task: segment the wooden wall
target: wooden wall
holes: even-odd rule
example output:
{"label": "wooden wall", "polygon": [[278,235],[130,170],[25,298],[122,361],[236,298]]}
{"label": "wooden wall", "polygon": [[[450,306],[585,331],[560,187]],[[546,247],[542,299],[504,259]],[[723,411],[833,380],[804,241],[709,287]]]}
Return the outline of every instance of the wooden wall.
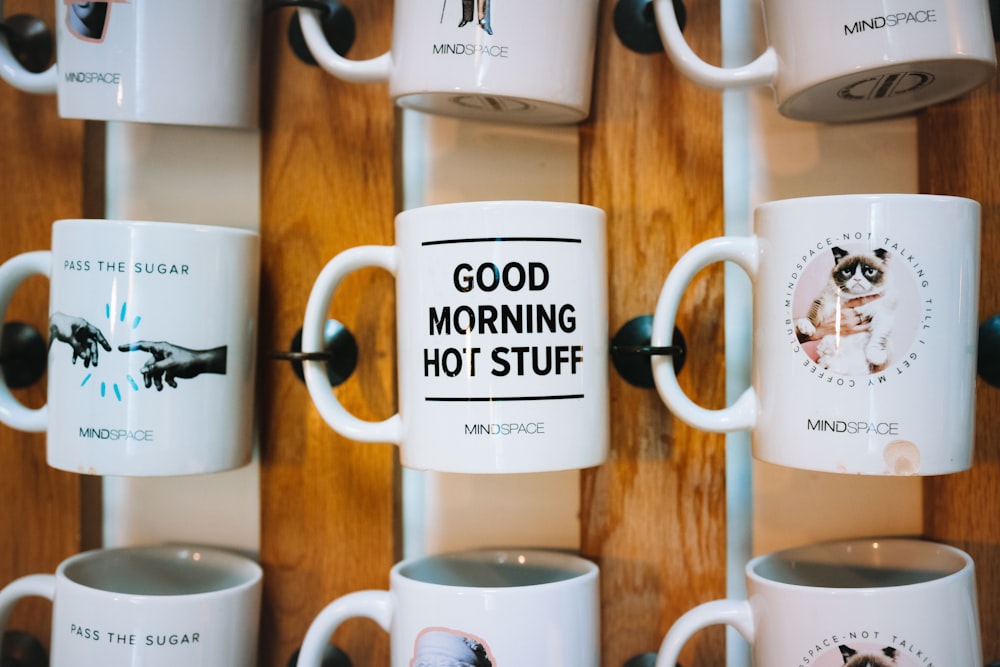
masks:
{"label": "wooden wall", "polygon": [[[1000,256],[1000,78],[995,77],[991,82],[962,99],[927,110],[919,116],[919,172],[921,192],[969,197],[981,203],[982,211],[980,321],[1000,313],[1000,271],[997,261]],[[967,551],[975,559],[985,662],[1000,661],[1000,532],[1000,388],[980,380],[977,389],[976,436],[974,466],[969,472],[926,479],[924,486],[925,533],[930,537],[953,544]]]}
{"label": "wooden wall", "polygon": [[[657,650],[665,632],[681,614],[697,604],[725,596],[725,437],[694,430],[668,413],[654,390],[636,388],[611,372],[612,453],[606,465],[584,472],[582,494],[582,552],[596,559],[602,570],[602,665],[617,666],[634,654]],[[679,256],[699,241],[723,234],[722,147],[721,95],[694,85],[676,71],[663,53],[642,56],[625,48],[613,30],[614,1],[603,1],[592,118],[581,127],[581,200],[608,211],[610,332],[614,333],[631,318],[653,312],[663,280]],[[696,278],[682,304],[677,323],[688,342],[689,355],[679,378],[686,390],[702,404],[721,408],[725,399],[724,369],[722,267],[717,265]],[[685,34],[694,49],[712,62],[720,61],[719,3],[699,0],[687,3],[689,19]],[[684,666],[723,664],[725,640],[721,628],[699,633],[681,655]]]}
{"label": "wooden wall", "polygon": [[[285,32],[290,9],[265,15],[262,98],[262,276],[259,385],[261,464],[261,557],[265,577],[260,665],[283,665],[303,639],[308,625],[325,604],[338,596],[364,588],[387,588],[389,570],[400,554],[399,473],[395,448],[387,444],[357,444],[336,435],[313,407],[304,384],[293,373],[290,364],[266,359],[269,350],[287,350],[302,322],[311,285],[326,262],[345,248],[366,244],[392,244],[395,210],[395,113],[385,85],[348,84],[298,60],[289,48]],[[393,283],[390,275],[370,269],[351,276],[340,289],[331,309],[355,336],[359,347],[359,367],[338,392],[342,404],[363,419],[382,419],[395,412]],[[351,3],[359,31],[351,57],[371,57],[389,48],[392,3],[386,0]],[[388,664],[388,638],[373,622],[351,621],[335,639],[357,665]]]}

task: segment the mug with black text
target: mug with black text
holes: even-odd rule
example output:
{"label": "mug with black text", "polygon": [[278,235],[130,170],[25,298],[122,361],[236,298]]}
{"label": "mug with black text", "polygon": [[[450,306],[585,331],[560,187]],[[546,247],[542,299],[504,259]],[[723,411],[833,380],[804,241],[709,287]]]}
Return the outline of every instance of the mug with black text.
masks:
{"label": "mug with black text", "polygon": [[256,330],[259,275],[259,235],[255,232],[237,228],[168,222],[101,220],[60,220],[52,226],[52,250],[23,253],[0,264],[0,314],[5,313],[14,290],[30,275],[49,277],[49,341],[46,406],[30,410],[15,399],[0,376],[0,422],[23,431],[47,433],[47,463],[58,469],[97,475],[160,476],[217,472],[249,464],[252,452]]}
{"label": "mug with black text", "polygon": [[796,547],[755,558],[745,568],[747,599],[727,599],[704,603],[686,612],[674,623],[663,640],[655,663],[659,667],[674,667],[683,645],[700,629],[724,623],[736,629],[751,646],[753,666],[789,665],[803,667],[926,667],[945,664],[957,667],[978,667],[983,664],[973,562],[967,553],[953,547],[914,539],[890,538],[847,540]]}
{"label": "mug with black text", "polygon": [[0,590],[0,628],[17,602],[27,597],[47,597],[53,604],[49,664],[53,667],[101,666],[106,667],[207,667],[256,667],[262,574],[260,566],[252,560],[223,550],[175,546],[147,546],[88,551],[65,559],[53,574],[35,574],[19,578]]}
{"label": "mug with black text", "polygon": [[103,2],[76,2],[72,0],[56,0],[56,64],[40,74],[27,71],[13,57],[0,31],[0,77],[15,87],[32,93],[57,93],[59,116],[66,118],[245,128],[256,127],[258,121],[260,40],[260,3],[250,0],[169,0],[110,0]]}
{"label": "mug with black text", "polygon": [[359,246],[340,253],[318,275],[309,298],[302,334],[303,352],[321,352],[328,308],[339,283],[351,272],[364,267],[379,267],[395,275],[399,413],[381,422],[366,422],[349,414],[336,398],[321,362],[305,361],[303,375],[318,413],[341,435],[358,441],[396,443],[404,466],[443,472],[488,473],[538,472],[593,467],[605,461],[609,442],[607,371],[608,343],[605,213],[586,205],[552,202],[498,201],[435,205],[405,210],[396,217],[394,246]]}
{"label": "mug with black text", "polygon": [[338,598],[321,611],[309,627],[296,664],[300,667],[320,667],[330,636],[347,619],[361,617],[373,619],[390,635],[391,667],[430,667],[440,665],[467,665],[471,667],[598,667],[600,663],[600,595],[598,566],[588,560],[565,553],[536,550],[484,549],[405,560],[391,569],[389,590],[358,591]]}
{"label": "mug with black text", "polygon": [[751,236],[711,238],[688,251],[672,269],[662,288],[653,321],[652,346],[669,345],[679,303],[693,275],[712,262],[727,261],[737,264],[752,280],[753,326],[751,385],[731,406],[713,411],[696,405],[681,389],[669,358],[653,357],[653,374],[659,394],[674,415],[697,428],[718,433],[751,429],[753,455],[760,460],[800,469],[880,475],[932,475],[963,471],[972,464],[976,378],[980,249],[980,205],[965,198],[910,194],[874,194],[810,197],[768,202],[756,208]]}
{"label": "mug with black text", "polygon": [[370,60],[352,60],[338,55],[324,38],[317,10],[299,9],[299,15],[306,44],[322,68],[341,79],[363,82],[388,82],[390,96],[402,107],[444,115],[514,123],[561,124],[583,121],[589,113],[595,51],[598,0],[440,0],[397,0],[394,5],[394,22],[391,50]]}
{"label": "mug with black text", "polygon": [[817,0],[762,0],[767,46],[764,52],[751,63],[738,67],[716,67],[705,62],[693,52],[680,31],[671,0],[654,0],[656,17],[666,50],[677,68],[695,82],[712,89],[772,85],[779,113],[795,119],[829,122],[862,121],[907,113],[960,96],[990,79],[996,71],[996,54],[988,0],[928,0],[918,3],[907,0],[840,0],[834,3]]}

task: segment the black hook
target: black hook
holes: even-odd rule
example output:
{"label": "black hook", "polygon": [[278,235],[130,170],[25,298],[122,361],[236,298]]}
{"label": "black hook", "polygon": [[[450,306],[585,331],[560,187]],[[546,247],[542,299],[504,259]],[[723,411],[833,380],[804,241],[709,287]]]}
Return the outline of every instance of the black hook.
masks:
{"label": "black hook", "polygon": [[49,659],[43,646],[33,635],[20,631],[4,631],[2,639],[2,647],[0,647],[0,667],[48,667]]}
{"label": "black hook", "polygon": [[[658,53],[664,50],[661,38],[658,29],[652,0],[618,0],[613,13],[613,20],[615,31],[623,45],[632,50],[642,54]],[[673,5],[679,27],[683,31],[686,24],[686,8],[682,0],[673,0]]]}
{"label": "black hook", "polygon": [[45,71],[53,62],[55,51],[55,41],[51,30],[40,18],[27,14],[15,14],[0,20],[0,34],[5,36],[11,53],[21,66],[30,72],[37,73]]}
{"label": "black hook", "polygon": [[45,340],[35,328],[23,322],[9,322],[4,324],[0,336],[0,364],[5,382],[9,388],[15,389],[27,387],[38,381],[45,372],[47,363],[47,345]]}
{"label": "black hook", "polygon": [[980,377],[986,382],[994,386],[1000,387],[1000,314],[995,314],[983,322],[980,326],[978,334],[978,351],[977,370]]}
{"label": "black hook", "polygon": [[358,348],[355,339],[349,330],[336,320],[327,320],[324,332],[324,351],[306,353],[301,351],[302,330],[300,329],[295,333],[291,342],[289,352],[275,351],[270,354],[271,359],[291,361],[293,370],[299,380],[304,380],[302,361],[326,361],[327,375],[331,386],[338,386],[348,379],[356,367],[358,356]]}
{"label": "black hook", "polygon": [[[345,56],[353,44],[356,37],[356,28],[354,16],[347,7],[336,0],[274,0],[266,6],[266,12],[285,7],[301,7],[321,11],[321,24],[324,35],[333,50],[341,56]],[[299,59],[307,65],[316,66],[317,64],[306,43],[301,28],[298,12],[294,12],[289,22],[287,36],[291,49]]]}
{"label": "black hook", "polygon": [[675,373],[680,373],[683,367],[686,355],[686,345],[682,332],[675,327],[671,346],[659,347],[651,346],[652,315],[642,315],[628,321],[620,328],[611,341],[610,350],[614,367],[627,382],[641,388],[653,388],[655,384],[649,357],[659,355],[672,356]]}

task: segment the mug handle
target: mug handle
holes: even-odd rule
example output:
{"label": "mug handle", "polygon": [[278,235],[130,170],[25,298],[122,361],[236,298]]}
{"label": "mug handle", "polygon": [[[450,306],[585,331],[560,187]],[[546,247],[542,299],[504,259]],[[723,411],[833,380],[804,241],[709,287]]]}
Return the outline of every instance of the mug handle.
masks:
{"label": "mug handle", "polygon": [[49,574],[37,574],[21,577],[11,582],[0,591],[0,635],[7,624],[8,618],[16,603],[20,600],[27,597],[42,597],[53,601],[55,596],[56,576]]}
{"label": "mug handle", "polygon": [[393,604],[391,594],[387,591],[369,590],[348,594],[335,600],[325,607],[311,623],[299,652],[297,667],[321,667],[324,651],[330,639],[338,627],[348,619],[358,617],[368,618],[375,621],[386,633],[390,631]]}
{"label": "mug handle", "polygon": [[24,69],[11,52],[7,40],[0,30],[0,78],[12,86],[25,92],[37,94],[55,94],[57,89],[57,68],[55,63],[43,72],[34,73]]}
{"label": "mug handle", "polygon": [[[17,255],[0,265],[0,322],[5,321],[8,306],[15,290],[24,280],[33,275],[49,276],[51,268],[51,251],[36,251]],[[22,431],[31,432],[41,432],[47,430],[47,406],[36,409],[27,408],[16,399],[11,393],[2,372],[0,372],[0,422]]]}
{"label": "mug handle", "polygon": [[738,631],[748,643],[753,644],[754,638],[754,628],[752,607],[747,600],[716,600],[696,606],[683,614],[671,627],[664,638],[657,654],[656,667],[676,667],[681,650],[690,638],[698,631],[713,625],[723,624],[731,626]]}
{"label": "mug handle", "polygon": [[692,80],[701,85],[710,88],[746,87],[773,83],[777,73],[778,62],[776,53],[771,45],[764,52],[750,63],[739,67],[726,68],[710,65],[695,54],[686,41],[678,24],[672,0],[654,0],[654,11],[657,23],[666,52],[676,67]]}
{"label": "mug handle", "polygon": [[320,10],[299,7],[297,11],[303,36],[311,53],[322,69],[335,76],[347,81],[365,83],[375,83],[388,81],[392,67],[391,52],[388,51],[374,58],[363,60],[351,60],[343,57],[331,47],[323,33],[320,18]]}
{"label": "mug handle", "polygon": [[[304,353],[323,351],[323,333],[329,308],[334,294],[339,285],[348,274],[361,268],[372,267],[382,268],[396,275],[398,251],[392,246],[359,246],[339,253],[321,271],[314,284],[307,303],[302,333],[302,349]],[[381,422],[369,422],[351,415],[338,400],[333,391],[323,362],[306,360],[303,364],[303,373],[309,393],[319,413],[332,428],[342,435],[358,442],[382,442],[399,444],[401,437],[401,421],[398,413]]]}
{"label": "mug handle", "polygon": [[[756,279],[758,263],[759,244],[755,236],[743,237],[719,237],[699,243],[683,255],[669,273],[661,291],[653,318],[651,337],[651,346],[670,346],[679,303],[689,283],[700,270],[717,261],[732,261],[745,271],[752,281]],[[684,392],[677,380],[672,359],[663,355],[651,357],[654,382],[663,401],[673,413],[692,426],[708,432],[728,432],[753,428],[757,420],[758,402],[753,387],[748,387],[732,406],[716,410],[707,409],[697,405]]]}

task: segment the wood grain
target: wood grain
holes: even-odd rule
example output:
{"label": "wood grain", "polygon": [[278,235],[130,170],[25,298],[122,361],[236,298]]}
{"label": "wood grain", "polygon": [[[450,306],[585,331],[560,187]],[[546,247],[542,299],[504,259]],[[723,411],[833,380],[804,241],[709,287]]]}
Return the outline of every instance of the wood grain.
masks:
{"label": "wood grain", "polygon": [[[289,363],[267,360],[269,350],[286,350],[302,322],[310,287],[324,264],[340,251],[356,245],[392,243],[395,208],[394,111],[385,85],[344,83],[317,68],[305,65],[292,54],[285,37],[290,10],[265,14],[262,99],[262,277],[259,381],[262,529],[261,558],[265,576],[260,665],[284,666],[318,612],[336,597],[359,589],[388,587],[388,572],[399,553],[399,471],[395,448],[387,444],[362,444],[340,438],[319,416]],[[346,407],[362,419],[382,419],[394,413],[394,306],[391,276],[368,269],[347,278],[334,301],[330,314],[355,335],[360,349],[358,370],[336,392]],[[359,38],[350,53],[351,58],[371,57],[389,48],[392,2],[379,0],[352,4]],[[350,621],[334,639],[356,665],[388,664],[388,637],[370,621]]]}
{"label": "wood grain", "polygon": [[[58,118],[55,97],[25,94],[0,81],[0,159],[3,163],[0,184],[0,262],[20,253],[49,248],[53,220],[83,216],[84,146],[84,122]],[[0,533],[5,536],[0,554],[0,584],[29,573],[53,572],[59,562],[79,550],[81,537],[81,478],[77,475],[52,469],[46,463],[44,435],[23,433],[0,424]],[[30,278],[14,296],[5,320],[27,322],[47,338],[48,282],[40,278]],[[51,609],[50,603],[34,599],[22,602],[6,627],[30,631],[48,646]],[[53,26],[54,4],[8,0],[5,14],[34,13]],[[31,408],[45,404],[45,378],[31,387],[14,391],[16,397]]]}
{"label": "wood grain", "polygon": [[[696,431],[670,416],[654,390],[632,387],[613,372],[611,380],[612,450],[609,462],[584,474],[582,482],[582,550],[602,567],[602,665],[617,666],[639,652],[656,651],[668,627],[685,611],[700,603],[725,596],[725,438]],[[697,241],[723,234],[721,98],[717,92],[703,90],[683,78],[662,53],[643,56],[624,48],[614,32],[611,19],[615,1],[602,2],[593,116],[581,129],[581,201],[604,208],[609,215],[610,327],[612,334],[633,317],[653,312],[660,288],[672,264]],[[722,268],[708,269],[692,283],[678,313],[678,325],[688,341],[689,356],[679,379],[687,392],[709,408],[724,404],[723,309]],[[712,63],[720,61],[718,2],[688,2],[687,37],[697,52]],[[699,633],[681,656],[685,667],[723,664],[725,637],[719,628]]]}
{"label": "wood grain", "polygon": [[[962,99],[927,110],[919,118],[919,175],[921,192],[969,197],[981,203],[982,212],[980,320],[984,320],[1000,312],[1000,271],[996,262],[1000,253],[1000,80],[995,76],[991,82]],[[930,537],[956,545],[970,553],[976,564],[984,658],[986,664],[1000,659],[1000,599],[996,594],[1000,587],[1000,410],[1000,389],[980,380],[977,389],[975,454],[973,468],[965,473],[929,478],[924,482],[924,502],[925,532]]]}

